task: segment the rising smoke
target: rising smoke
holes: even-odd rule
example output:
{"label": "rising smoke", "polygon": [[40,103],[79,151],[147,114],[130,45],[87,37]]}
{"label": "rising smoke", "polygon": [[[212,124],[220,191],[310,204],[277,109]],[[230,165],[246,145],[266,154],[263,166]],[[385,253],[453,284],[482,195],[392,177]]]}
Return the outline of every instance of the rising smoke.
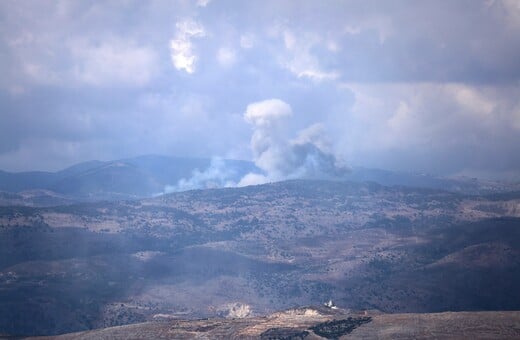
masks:
{"label": "rising smoke", "polygon": [[236,169],[229,167],[223,159],[218,157],[213,157],[210,166],[204,171],[196,169],[192,172],[192,176],[188,179],[182,179],[174,186],[165,186],[164,193],[167,193],[190,190],[229,187],[234,187],[238,184],[232,179],[237,177]]}
{"label": "rising smoke", "polygon": [[254,162],[259,171],[255,172],[250,172],[238,180],[236,179],[237,172],[227,166],[225,161],[219,158],[214,158],[209,168],[204,171],[196,169],[189,179],[182,179],[174,186],[165,187],[165,193],[197,189],[254,185],[290,179],[339,179],[348,174],[349,168],[337,160],[336,156],[331,152],[327,141],[324,126],[320,124],[314,124],[298,132],[295,138],[291,138],[288,132],[288,122],[292,114],[292,109],[288,104],[278,99],[269,99],[248,105],[244,117],[245,121],[252,125],[253,131],[250,143],[253,154]]}
{"label": "rising smoke", "polygon": [[271,99],[254,103],[248,106],[244,115],[245,120],[252,125],[254,129],[251,144],[255,164],[259,169],[263,170],[264,174],[250,173],[243,177],[238,184],[240,186],[257,184],[288,179],[304,178],[321,179],[334,179],[343,177],[349,172],[348,168],[340,163],[329,149],[322,124],[315,124],[299,132],[295,139],[290,139],[285,131],[285,127],[288,119],[292,114],[292,109],[288,104],[278,99]]}

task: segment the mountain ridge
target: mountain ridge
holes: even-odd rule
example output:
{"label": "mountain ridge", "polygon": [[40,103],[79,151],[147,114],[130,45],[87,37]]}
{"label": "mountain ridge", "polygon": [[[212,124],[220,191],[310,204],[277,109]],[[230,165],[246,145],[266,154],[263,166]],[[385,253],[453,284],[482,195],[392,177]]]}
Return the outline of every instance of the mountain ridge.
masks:
{"label": "mountain ridge", "polygon": [[[205,188],[209,186],[222,187],[229,183],[238,183],[243,176],[251,172],[262,173],[252,162],[248,161],[223,159],[216,166],[211,159],[146,155],[111,161],[89,161],[76,164],[56,172],[27,172],[13,173],[0,171],[0,190],[9,193],[21,193],[25,191],[47,190],[49,194],[41,205],[59,205],[65,201],[76,202],[88,201],[137,199],[155,196],[172,191],[182,191],[197,188]],[[473,195],[488,194],[505,194],[520,189],[520,184],[486,181],[469,178],[447,178],[430,175],[409,173],[359,167],[352,167],[349,173],[336,179],[340,181],[373,182],[388,186],[400,186],[443,190]],[[53,204],[52,196],[60,196],[64,197]],[[26,205],[38,205],[37,201],[29,201]],[[15,199],[16,204],[23,204],[23,200]]]}

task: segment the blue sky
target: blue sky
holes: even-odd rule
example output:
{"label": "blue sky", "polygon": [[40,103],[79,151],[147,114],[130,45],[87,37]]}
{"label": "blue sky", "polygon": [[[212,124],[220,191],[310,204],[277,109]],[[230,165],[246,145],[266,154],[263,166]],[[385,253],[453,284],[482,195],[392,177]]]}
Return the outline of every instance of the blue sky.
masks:
{"label": "blue sky", "polygon": [[[463,174],[500,177],[520,177],[520,2],[512,0],[392,1],[49,1],[0,1],[0,170],[55,170],[77,162],[94,159],[106,160],[151,153],[168,155],[210,157],[215,156],[268,162],[279,153],[292,151],[302,140],[344,164],[442,174]],[[268,117],[282,117],[267,126],[246,117],[250,107],[255,107]]]}

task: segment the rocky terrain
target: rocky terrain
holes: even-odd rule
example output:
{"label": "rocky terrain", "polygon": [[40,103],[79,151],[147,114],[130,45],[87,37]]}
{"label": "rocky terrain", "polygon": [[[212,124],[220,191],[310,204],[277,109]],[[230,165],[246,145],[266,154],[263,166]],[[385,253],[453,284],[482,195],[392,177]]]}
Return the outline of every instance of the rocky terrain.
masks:
{"label": "rocky terrain", "polygon": [[371,312],[355,313],[343,310],[309,307],[288,310],[261,317],[234,319],[179,320],[167,322],[150,322],[70,334],[42,339],[78,340],[101,339],[182,339],[200,338],[205,339],[240,339],[244,338],[267,339],[409,339],[460,339],[464,338],[483,339],[512,339],[520,337],[520,312],[450,312],[430,314],[384,314]]}
{"label": "rocky terrain", "polygon": [[438,190],[391,187],[370,183],[295,180],[252,187],[187,191],[143,200],[87,203],[48,207],[9,206],[0,208],[0,333],[18,335],[51,335],[149,321],[155,322],[210,317],[233,318],[264,315],[296,306],[319,305],[331,298],[342,308],[354,310],[378,310],[385,313],[426,313],[450,311],[520,310],[520,194],[514,192],[475,196]]}

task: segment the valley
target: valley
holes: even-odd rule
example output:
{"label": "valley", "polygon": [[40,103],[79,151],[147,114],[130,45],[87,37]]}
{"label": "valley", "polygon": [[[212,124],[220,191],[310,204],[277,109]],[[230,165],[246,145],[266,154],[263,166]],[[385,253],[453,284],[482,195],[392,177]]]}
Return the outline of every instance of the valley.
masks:
{"label": "valley", "polygon": [[140,200],[85,203],[51,207],[8,206],[0,208],[0,327],[1,333],[28,335],[58,334],[138,322],[211,317],[237,317],[260,316],[296,306],[319,305],[332,298],[339,307],[352,311],[375,310],[386,313],[425,313],[450,311],[515,310],[520,309],[520,295],[516,288],[520,283],[520,194],[469,195],[438,190],[383,186],[378,184],[336,181],[294,180],[251,187],[186,191]]}

